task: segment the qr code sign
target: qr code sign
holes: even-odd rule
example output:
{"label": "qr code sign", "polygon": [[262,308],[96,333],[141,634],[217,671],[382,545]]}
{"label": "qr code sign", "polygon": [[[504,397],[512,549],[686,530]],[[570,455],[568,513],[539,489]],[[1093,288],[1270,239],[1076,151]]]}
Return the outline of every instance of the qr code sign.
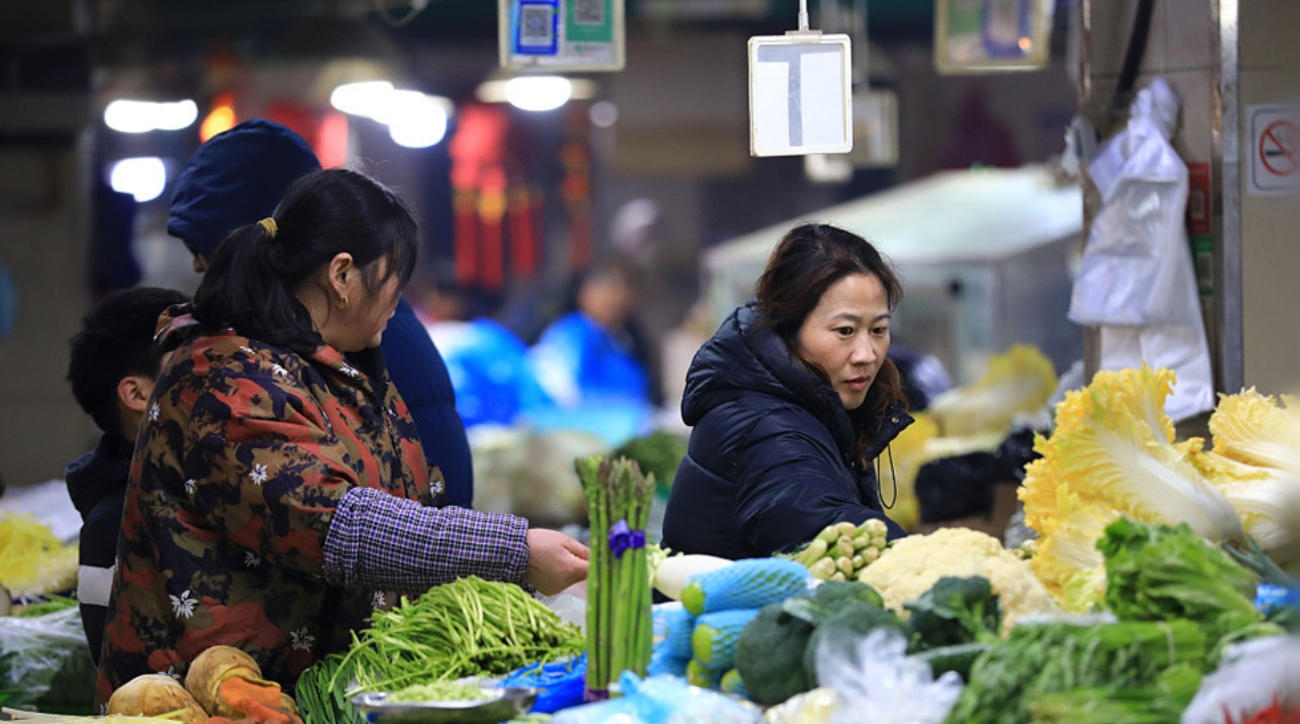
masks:
{"label": "qr code sign", "polygon": [[586,25],[602,25],[606,23],[605,10],[605,0],[571,0],[574,4],[574,13],[573,18],[575,23]]}
{"label": "qr code sign", "polygon": [[554,24],[555,12],[553,7],[537,5],[525,5],[520,10],[519,39],[519,45],[527,47],[546,47],[554,44]]}

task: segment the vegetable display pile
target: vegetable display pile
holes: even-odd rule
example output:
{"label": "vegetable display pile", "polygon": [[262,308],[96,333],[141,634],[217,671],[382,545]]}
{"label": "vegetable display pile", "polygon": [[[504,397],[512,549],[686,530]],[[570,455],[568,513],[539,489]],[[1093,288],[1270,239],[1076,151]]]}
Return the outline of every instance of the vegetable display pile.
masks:
{"label": "vegetable display pile", "polygon": [[1005,625],[1009,627],[1024,616],[1053,613],[1059,610],[1044,585],[1034,574],[1029,564],[1015,553],[1005,549],[998,540],[986,534],[963,528],[941,529],[927,536],[910,536],[896,542],[874,563],[869,565],[859,579],[880,592],[888,608],[906,614],[905,604],[918,599],[942,578],[980,576],[987,579],[1000,600]]}
{"label": "vegetable display pile", "polygon": [[1137,621],[1190,620],[1202,626],[1212,650],[1228,635],[1235,639],[1280,633],[1276,626],[1265,623],[1253,604],[1256,581],[1252,574],[1237,564],[1222,550],[1208,545],[1187,526],[1148,525],[1122,518],[1109,526],[1099,546],[1104,556],[1108,587],[1104,603],[1120,620]]}
{"label": "vegetable display pile", "polygon": [[941,394],[931,402],[928,412],[937,422],[944,437],[966,437],[990,434],[995,437],[994,446],[1005,436],[1017,415],[1036,412],[1046,406],[1058,383],[1053,364],[1038,348],[1027,345],[1017,345],[1005,353],[990,358],[988,370],[974,383]]}
{"label": "vegetable display pile", "polygon": [[1056,428],[1049,439],[1039,439],[1034,448],[1044,456],[1030,464],[1020,494],[1028,524],[1042,537],[1032,564],[1038,576],[1067,611],[1085,611],[1101,602],[1106,588],[1101,553],[1095,548],[1107,525],[1121,517],[1156,523],[1187,523],[1195,533],[1214,542],[1239,541],[1245,537],[1242,521],[1225,495],[1193,465],[1188,445],[1174,445],[1174,425],[1163,409],[1174,382],[1171,371],[1146,368],[1099,372],[1089,387],[1069,394],[1056,410]]}
{"label": "vegetable display pile", "polygon": [[107,703],[107,713],[113,715],[161,717],[189,724],[201,724],[211,717],[221,717],[231,721],[254,721],[269,724],[302,724],[296,715],[297,707],[292,698],[282,692],[279,685],[264,680],[259,666],[245,651],[228,646],[216,646],[205,650],[189,664],[183,684],[167,674],[149,674],[138,676],[115,690]]}
{"label": "vegetable display pile", "polygon": [[654,476],[644,477],[636,464],[622,457],[612,461],[593,456],[575,462],[589,505],[591,551],[587,595],[588,690],[595,698],[605,695],[625,670],[644,675],[650,663],[653,631],[651,615],[652,598],[645,535],[654,489]]}
{"label": "vegetable display pile", "polygon": [[1193,464],[1218,487],[1241,517],[1246,531],[1273,561],[1294,573],[1300,572],[1300,407],[1287,397],[1285,408],[1273,397],[1262,395],[1252,389],[1222,397],[1208,424],[1213,437],[1213,452],[1204,452],[1204,442],[1194,439],[1187,442]]}
{"label": "vegetable display pile", "polygon": [[876,631],[889,630],[902,634],[909,643],[909,651],[926,661],[936,675],[950,670],[966,676],[975,660],[989,649],[989,643],[998,641],[1001,624],[998,599],[986,578],[942,578],[935,586],[909,605],[913,616],[906,621],[884,606],[882,596],[869,586],[858,582],[827,582],[810,591],[764,606],[742,631],[735,650],[735,669],[750,699],[758,703],[773,706],[816,687],[820,680],[817,660],[828,655],[848,661],[856,644]]}
{"label": "vegetable display pile", "polygon": [[0,513],[0,583],[16,599],[28,599],[75,589],[77,584],[78,560],[77,545],[63,546],[49,528],[29,516]]}
{"label": "vegetable display pile", "polygon": [[358,724],[361,720],[348,699],[361,691],[397,691],[416,684],[423,685],[477,676],[502,676],[531,663],[551,661],[580,654],[586,645],[580,629],[563,622],[558,615],[516,585],[468,577],[431,589],[414,601],[404,597],[393,610],[373,612],[366,630],[353,634],[354,642],[347,654],[327,656],[302,673],[295,688],[306,724]]}
{"label": "vegetable display pile", "polygon": [[[1175,722],[1195,693],[1206,658],[1206,640],[1198,626],[1188,621],[1165,622],[1076,625],[1070,623],[1021,625],[1011,632],[1008,641],[995,646],[975,662],[968,683],[947,720],[950,724],[1022,724],[1029,721],[1073,722]],[[1100,711],[1110,718],[1097,718]],[[1145,712],[1148,718],[1133,718]]]}
{"label": "vegetable display pile", "polygon": [[533,662],[546,662],[581,653],[584,642],[580,631],[562,620],[524,590],[512,584],[486,581],[472,576],[433,588],[414,601],[404,598],[393,610],[372,613],[369,628],[354,636],[354,643],[340,667],[357,681],[359,691],[396,690],[412,684],[485,675],[498,677]]}

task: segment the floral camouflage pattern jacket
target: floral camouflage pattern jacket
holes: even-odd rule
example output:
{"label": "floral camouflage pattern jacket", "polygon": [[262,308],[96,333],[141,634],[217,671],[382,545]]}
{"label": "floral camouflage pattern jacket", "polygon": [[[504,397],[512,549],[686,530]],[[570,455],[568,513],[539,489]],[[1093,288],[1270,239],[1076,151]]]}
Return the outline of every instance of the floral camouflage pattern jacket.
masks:
{"label": "floral camouflage pattern jacket", "polygon": [[378,488],[431,506],[443,491],[441,473],[427,467],[408,409],[382,371],[375,380],[355,368],[337,351],[324,345],[307,357],[227,332],[203,332],[190,316],[179,316],[162,332],[164,346],[172,350],[160,375],[137,444],[129,481],[96,699],[103,704],[111,692],[137,675],[156,672],[184,675],[186,664],[211,645],[234,645],[252,654],[266,677],[291,691],[299,673],[326,653],[347,649],[350,634],[386,597],[385,592],[339,589],[322,578],[324,541],[337,503],[354,485]]}

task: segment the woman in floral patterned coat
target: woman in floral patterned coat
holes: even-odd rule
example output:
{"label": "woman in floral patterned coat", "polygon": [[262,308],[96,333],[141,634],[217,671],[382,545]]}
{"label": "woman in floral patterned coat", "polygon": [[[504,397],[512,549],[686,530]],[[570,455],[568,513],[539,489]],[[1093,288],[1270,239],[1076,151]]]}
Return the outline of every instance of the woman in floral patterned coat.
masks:
{"label": "woman in floral patterned coat", "polygon": [[530,584],[544,592],[554,593],[586,577],[586,548],[557,532],[529,528],[526,519],[438,506],[443,489],[442,475],[425,461],[407,408],[388,380],[377,346],[416,260],[416,224],[399,198],[362,174],[338,169],[315,172],[294,183],[272,217],[234,232],[218,249],[191,307],[170,309],[160,334],[167,356],[138,439],[130,476],[96,697],[103,703],[115,689],[141,673],[184,674],[188,662],[213,644],[241,647],[258,661],[266,677],[291,690],[298,674],[326,653],[342,650],[369,613],[402,593],[417,593],[464,575]]}

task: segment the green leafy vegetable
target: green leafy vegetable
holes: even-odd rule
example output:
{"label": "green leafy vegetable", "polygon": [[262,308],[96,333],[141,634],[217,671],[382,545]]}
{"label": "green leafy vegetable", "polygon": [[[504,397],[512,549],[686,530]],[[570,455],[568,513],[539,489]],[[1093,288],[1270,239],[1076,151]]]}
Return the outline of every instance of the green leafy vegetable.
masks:
{"label": "green leafy vegetable", "polygon": [[917,600],[904,605],[911,613],[908,624],[910,643],[914,651],[979,642],[992,642],[997,640],[1001,624],[1001,612],[998,598],[987,579],[979,576],[966,578],[944,577]]}
{"label": "green leafy vegetable", "polygon": [[[1172,667],[1185,666],[1197,674],[1205,669],[1206,659],[1206,638],[1199,625],[1182,619],[1165,622],[1138,622],[1084,626],[1063,623],[1019,626],[1012,631],[1008,639],[995,645],[973,665],[968,683],[948,717],[949,724],[1020,724],[1034,720],[1031,705],[1036,702],[1047,708],[1060,701],[1087,702],[1087,710],[1098,710],[1138,698],[1134,691],[1170,686],[1170,698],[1186,689],[1172,687],[1182,673],[1168,673]],[[1042,697],[1060,694],[1055,700]],[[1183,706],[1192,699],[1189,693]]]}
{"label": "green leafy vegetable", "polygon": [[1165,670],[1152,686],[1135,687],[1112,691],[1102,687],[1039,695],[1031,698],[1029,708],[1033,715],[1033,721],[1039,724],[1178,724],[1182,714],[1196,694],[1202,679],[1201,671],[1192,665],[1180,664]]}
{"label": "green leafy vegetable", "polygon": [[613,457],[626,457],[636,462],[647,476],[653,475],[660,493],[664,495],[671,486],[678,468],[687,451],[687,443],[681,436],[663,431],[656,431],[648,435],[630,440],[613,453]]}
{"label": "green leafy vegetable", "polygon": [[44,596],[42,600],[27,605],[17,616],[23,618],[31,618],[43,616],[76,607],[79,602],[75,597],[63,596],[52,594]]}
{"label": "green leafy vegetable", "polygon": [[1262,615],[1255,610],[1252,599],[1256,585],[1255,576],[1232,560],[1226,553],[1208,544],[1187,526],[1152,525],[1121,518],[1109,525],[1098,547],[1104,555],[1108,587],[1104,603],[1123,621],[1158,621],[1172,619],[1187,619],[1203,626],[1212,648],[1224,637],[1262,621]]}

